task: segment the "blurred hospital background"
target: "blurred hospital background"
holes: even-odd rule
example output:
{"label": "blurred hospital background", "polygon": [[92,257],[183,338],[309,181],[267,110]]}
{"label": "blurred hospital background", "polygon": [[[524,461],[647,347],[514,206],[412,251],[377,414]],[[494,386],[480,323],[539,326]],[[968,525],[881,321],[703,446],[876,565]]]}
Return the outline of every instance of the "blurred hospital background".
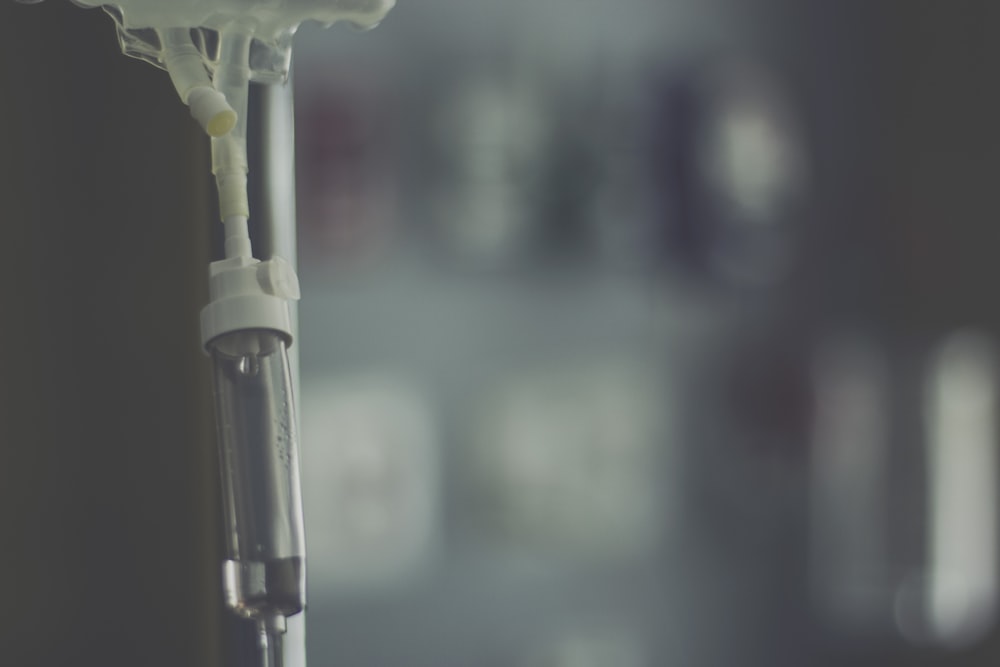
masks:
{"label": "blurred hospital background", "polygon": [[[1000,124],[1000,5],[985,1],[617,0],[404,0],[371,32],[305,25],[297,35],[293,67],[299,258],[302,454],[309,566],[308,651],[311,665],[327,667],[677,667],[989,665],[1000,661],[1000,299]],[[97,113],[63,123],[47,109],[0,112],[8,155],[35,137],[68,164],[58,172],[94,221],[83,229],[22,229],[20,217],[61,215],[61,204],[25,194],[49,167],[0,158],[16,259],[4,277],[6,374],[0,464],[3,580],[14,590],[0,633],[17,664],[223,664],[236,665],[215,587],[218,525],[210,409],[193,324],[202,301],[208,233],[182,203],[169,205],[178,229],[137,230],[135,220],[97,227],[158,197],[150,185],[123,204],[92,193],[135,170],[188,171],[208,198],[204,148],[161,73],[117,55],[107,18],[51,1],[38,7],[0,6],[5,89],[55,75],[80,98],[140,85],[170,125],[154,142],[136,117],[117,128]],[[126,287],[102,273],[101,262],[129,265],[137,281]],[[78,49],[117,71],[108,83],[69,53]],[[26,54],[33,29],[73,40]],[[29,269],[53,254],[70,267],[56,277]],[[91,160],[113,163],[116,176],[89,175]],[[70,405],[69,425],[37,403]],[[65,149],[66,142],[92,131],[84,148]],[[143,286],[153,286],[163,305],[151,308]]]}

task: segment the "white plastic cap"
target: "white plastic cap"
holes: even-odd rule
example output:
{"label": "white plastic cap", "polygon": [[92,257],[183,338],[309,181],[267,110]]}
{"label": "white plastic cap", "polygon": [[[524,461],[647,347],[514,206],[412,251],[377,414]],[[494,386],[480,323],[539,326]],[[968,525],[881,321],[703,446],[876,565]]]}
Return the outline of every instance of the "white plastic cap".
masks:
{"label": "white plastic cap", "polygon": [[191,115],[196,119],[208,135],[212,137],[220,137],[229,133],[235,126],[238,120],[236,112],[229,104],[226,98],[221,92],[206,86],[194,87],[188,94],[187,101],[190,108]]}
{"label": "white plastic cap", "polygon": [[287,339],[289,347],[292,342],[292,333],[288,302],[300,299],[300,294],[297,276],[289,263],[279,257],[263,262],[249,257],[238,257],[214,262],[210,266],[210,302],[201,312],[201,330],[203,346],[207,349],[212,340],[225,334],[243,330],[261,329],[277,331]]}

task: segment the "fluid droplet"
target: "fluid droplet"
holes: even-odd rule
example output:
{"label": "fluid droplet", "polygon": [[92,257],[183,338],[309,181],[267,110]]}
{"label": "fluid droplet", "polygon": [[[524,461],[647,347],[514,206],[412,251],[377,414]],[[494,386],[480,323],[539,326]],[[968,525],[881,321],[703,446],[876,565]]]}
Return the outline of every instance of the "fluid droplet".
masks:
{"label": "fluid droplet", "polygon": [[248,354],[241,357],[237,365],[238,370],[243,376],[253,377],[258,374],[260,367],[260,363],[257,355]]}

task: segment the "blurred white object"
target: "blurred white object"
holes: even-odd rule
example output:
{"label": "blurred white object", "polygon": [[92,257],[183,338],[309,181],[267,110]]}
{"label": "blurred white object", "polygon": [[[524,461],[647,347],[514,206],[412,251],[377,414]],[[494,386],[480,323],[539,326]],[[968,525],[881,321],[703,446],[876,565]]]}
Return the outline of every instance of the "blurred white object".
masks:
{"label": "blurred white object", "polygon": [[750,61],[736,60],[719,70],[706,84],[709,100],[708,115],[700,159],[709,187],[722,205],[750,224],[769,224],[779,219],[788,200],[800,196],[805,184],[807,163],[798,115],[782,87],[768,70]]}
{"label": "blurred white object", "polygon": [[536,92],[529,85],[509,86],[494,78],[482,76],[466,81],[442,101],[438,140],[451,168],[435,196],[435,208],[446,239],[460,252],[474,259],[489,263],[506,259],[522,248],[532,230],[536,205],[532,190],[537,186],[539,167],[545,157],[545,121]]}
{"label": "blurred white object", "polygon": [[439,480],[438,433],[429,409],[418,391],[393,376],[368,375],[313,383],[305,387],[302,416],[304,441],[308,443],[303,471],[305,501],[310,509],[306,522],[311,536],[308,545],[312,582],[316,587],[339,590],[380,588],[398,583],[418,574],[430,557],[438,530]]}
{"label": "blurred white object", "polygon": [[634,556],[644,553],[658,541],[669,519],[664,516],[663,481],[665,432],[664,407],[669,405],[659,384],[650,376],[627,364],[600,365],[530,373],[512,379],[483,405],[477,428],[481,437],[477,451],[476,476],[488,490],[492,508],[501,521],[501,531],[518,542],[536,548],[556,547],[577,557]]}
{"label": "blurred white object", "polygon": [[993,342],[984,336],[963,332],[947,338],[934,359],[927,387],[928,467],[930,509],[928,539],[928,629],[933,640],[952,645],[966,645],[980,638],[993,627],[996,619],[998,589],[997,500],[997,358]]}
{"label": "blurred white object", "polygon": [[650,663],[642,643],[635,633],[627,628],[607,623],[593,626],[580,627],[560,634],[525,661],[524,667],[648,667]]}
{"label": "blurred white object", "polygon": [[910,441],[898,450],[890,447],[890,430],[899,427],[893,416],[900,403],[891,396],[888,364],[873,345],[857,339],[842,339],[824,350],[816,364],[815,381],[818,403],[811,466],[812,584],[817,600],[840,626],[867,633],[897,631],[911,642],[961,648],[981,639],[995,624],[998,598],[997,489],[997,422],[996,349],[990,338],[962,331],[947,338],[920,369],[924,378],[923,401],[903,410],[902,416],[922,415],[926,426],[923,440]]}
{"label": "blurred white object", "polygon": [[794,231],[801,223],[802,210],[809,184],[809,157],[799,113],[786,88],[772,70],[751,59],[737,59],[727,62],[710,73],[702,83],[705,102],[705,114],[697,140],[696,160],[706,192],[706,205],[710,213],[710,224],[717,227],[711,258],[718,269],[733,279],[754,284],[767,284],[785,275],[792,258]]}

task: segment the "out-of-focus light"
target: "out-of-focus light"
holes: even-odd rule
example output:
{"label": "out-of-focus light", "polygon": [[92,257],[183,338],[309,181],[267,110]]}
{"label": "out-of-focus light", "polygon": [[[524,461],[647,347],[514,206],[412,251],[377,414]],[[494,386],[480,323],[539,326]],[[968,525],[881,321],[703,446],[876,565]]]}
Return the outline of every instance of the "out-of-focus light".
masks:
{"label": "out-of-focus light", "polygon": [[434,196],[434,213],[444,238],[456,252],[475,261],[491,264],[507,259],[527,243],[536,212],[537,198],[534,191],[545,152],[545,122],[533,91],[530,87],[505,85],[503,81],[483,76],[467,79],[442,101],[437,142],[449,166]]}
{"label": "out-of-focus light", "polygon": [[523,667],[647,667],[649,663],[646,651],[642,642],[636,634],[626,628],[607,624],[594,627],[577,628],[556,636],[523,663]]}
{"label": "out-of-focus light", "polygon": [[708,85],[711,92],[706,127],[699,157],[711,192],[719,199],[721,208],[749,224],[775,224],[781,220],[789,200],[800,196],[805,183],[806,161],[796,115],[781,88],[765,69],[739,61],[722,70]]}
{"label": "out-of-focus light", "polygon": [[813,370],[816,406],[810,468],[811,574],[813,593],[820,605],[842,622],[854,626],[864,626],[880,620],[890,605],[889,550],[886,526],[889,488],[888,470],[889,456],[889,391],[887,362],[872,345],[862,339],[849,337],[831,342],[818,354]]}
{"label": "out-of-focus light", "polygon": [[314,383],[303,392],[303,441],[308,444],[303,454],[303,482],[306,505],[310,508],[307,519],[310,538],[307,545],[312,583],[319,588],[347,589],[385,586],[417,575],[430,556],[437,531],[439,466],[437,430],[427,405],[420,399],[420,394],[402,381],[392,377],[365,376]]}
{"label": "out-of-focus light", "polygon": [[698,118],[694,119],[694,144],[691,159],[696,182],[688,185],[694,189],[696,221],[686,223],[704,228],[697,232],[705,245],[702,251],[711,269],[725,278],[749,285],[768,285],[786,276],[791,265],[808,189],[809,160],[800,113],[775,72],[751,58],[727,60],[707,70],[696,87]]}
{"label": "out-of-focus light", "polygon": [[[842,341],[820,354],[816,369],[818,408],[811,469],[812,583],[819,600],[841,625],[868,633],[895,630],[913,643],[963,647],[981,638],[995,625],[998,594],[997,495],[997,421],[996,350],[991,340],[973,333],[961,333],[950,336],[932,356],[926,370],[924,400],[897,414],[925,416],[925,441],[889,444],[891,406],[887,365],[871,346],[858,341]],[[924,477],[918,474],[920,453],[924,453]]]}
{"label": "out-of-focus light", "polygon": [[525,374],[507,383],[484,407],[479,425],[480,436],[475,475],[482,482],[493,505],[490,512],[500,519],[499,531],[518,543],[545,551],[554,547],[572,556],[593,557],[640,554],[657,542],[667,521],[663,511],[663,415],[666,399],[651,378],[625,367],[591,368]]}
{"label": "out-of-focus light", "polygon": [[946,340],[933,362],[927,387],[928,467],[930,509],[928,539],[929,565],[927,575],[928,628],[934,641],[961,646],[977,640],[993,627],[996,617],[998,589],[997,496],[997,419],[996,350],[991,340],[973,333],[958,333]]}
{"label": "out-of-focus light", "polygon": [[397,232],[399,192],[395,166],[400,158],[396,134],[388,130],[395,125],[390,109],[397,108],[389,100],[385,82],[380,86],[368,80],[361,82],[355,77],[347,77],[336,84],[313,82],[313,93],[299,95],[297,121],[301,136],[310,138],[297,147],[299,163],[298,196],[298,213],[302,259],[305,263],[328,264],[331,259],[354,264],[379,257],[395,239]]}

